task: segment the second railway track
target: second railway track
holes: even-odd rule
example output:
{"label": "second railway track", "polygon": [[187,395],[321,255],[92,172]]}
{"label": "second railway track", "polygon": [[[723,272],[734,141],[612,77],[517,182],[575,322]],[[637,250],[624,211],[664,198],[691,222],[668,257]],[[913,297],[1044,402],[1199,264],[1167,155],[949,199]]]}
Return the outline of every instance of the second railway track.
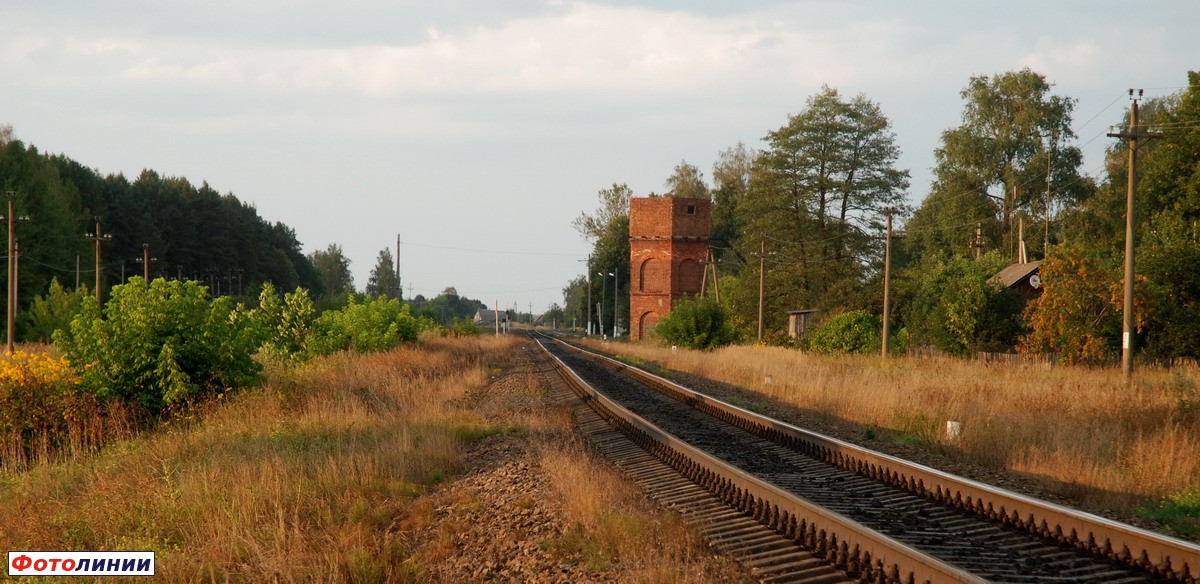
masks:
{"label": "second railway track", "polygon": [[987,486],[831,439],[744,411],[607,358],[543,337],[540,341],[565,376],[603,416],[646,449],[712,491],[714,495],[825,558],[855,578],[869,581],[1114,582],[1177,582],[1196,584],[1200,567],[1200,546]]}

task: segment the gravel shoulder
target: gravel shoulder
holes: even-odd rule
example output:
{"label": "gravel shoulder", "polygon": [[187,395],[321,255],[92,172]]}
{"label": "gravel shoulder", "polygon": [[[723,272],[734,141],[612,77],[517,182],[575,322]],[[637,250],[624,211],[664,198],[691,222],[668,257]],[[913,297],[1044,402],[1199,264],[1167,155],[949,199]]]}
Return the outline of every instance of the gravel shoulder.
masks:
{"label": "gravel shoulder", "polygon": [[[533,357],[531,344],[516,348],[510,364],[494,372],[492,382],[461,405],[502,431],[472,443],[464,452],[462,473],[438,490],[416,501],[402,528],[412,535],[409,571],[417,581],[452,582],[482,582],[588,583],[637,581],[666,582],[751,582],[749,575],[725,557],[716,555],[673,514],[659,509],[602,460],[588,450],[573,432],[569,409],[551,395],[547,366],[540,366]],[[570,476],[563,478],[564,465],[574,473],[586,471],[606,492],[603,509],[581,514]],[[643,554],[626,545],[649,548]]]}

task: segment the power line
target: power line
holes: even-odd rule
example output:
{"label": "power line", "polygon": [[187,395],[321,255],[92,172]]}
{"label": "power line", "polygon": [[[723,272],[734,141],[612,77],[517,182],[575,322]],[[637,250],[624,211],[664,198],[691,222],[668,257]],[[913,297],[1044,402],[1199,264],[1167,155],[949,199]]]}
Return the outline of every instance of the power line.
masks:
{"label": "power line", "polygon": [[577,253],[549,252],[527,251],[497,250],[491,250],[438,245],[407,242],[399,242],[403,245],[414,247],[419,247],[477,253],[516,255],[580,257],[587,254]]}

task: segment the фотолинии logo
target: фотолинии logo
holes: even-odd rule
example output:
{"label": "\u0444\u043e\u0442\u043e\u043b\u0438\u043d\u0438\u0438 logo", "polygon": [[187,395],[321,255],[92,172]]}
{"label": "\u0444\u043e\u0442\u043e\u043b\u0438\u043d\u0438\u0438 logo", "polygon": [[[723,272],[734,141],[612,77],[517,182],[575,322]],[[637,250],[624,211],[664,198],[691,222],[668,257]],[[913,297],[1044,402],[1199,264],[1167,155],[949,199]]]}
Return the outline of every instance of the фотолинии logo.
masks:
{"label": "\u0444\u043e\u0442\u043e\u043b\u0438\u043d\u0438\u0438 logo", "polygon": [[29,576],[155,576],[155,551],[8,551],[7,572],[8,577]]}

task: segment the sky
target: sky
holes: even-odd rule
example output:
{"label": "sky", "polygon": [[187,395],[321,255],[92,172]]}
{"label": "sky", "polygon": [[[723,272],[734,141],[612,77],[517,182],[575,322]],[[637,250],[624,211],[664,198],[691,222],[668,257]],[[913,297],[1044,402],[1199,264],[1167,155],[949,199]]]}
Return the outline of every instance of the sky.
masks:
{"label": "sky", "polygon": [[1103,0],[1038,2],[896,1],[789,2],[497,0],[482,1],[124,0],[89,2],[8,0],[0,6],[0,124],[12,124],[16,138],[101,171],[135,177],[145,168],[208,185],[255,205],[261,217],[293,226],[307,253],[338,243],[351,261],[356,287],[363,288],[381,250],[400,244],[400,273],[406,292],[432,296],[452,285],[463,296],[539,313],[562,298],[562,289],[583,267],[590,245],[570,224],[581,213],[596,210],[599,190],[624,182],[639,196],[665,191],[664,181],[681,160],[697,165],[708,179],[719,152],[740,142],[755,149],[824,85],[875,100],[890,119],[902,154],[897,165],[912,174],[909,198],[915,206],[927,195],[940,134],[961,123],[961,91],[971,77],[1029,68],[1046,76],[1056,94],[1074,98],[1075,143],[1085,150],[1084,172],[1098,177],[1109,128],[1126,116],[1128,88],[1144,88],[1147,98],[1181,91],[1188,69],[1200,69],[1199,2],[1187,0],[1132,3]]}

